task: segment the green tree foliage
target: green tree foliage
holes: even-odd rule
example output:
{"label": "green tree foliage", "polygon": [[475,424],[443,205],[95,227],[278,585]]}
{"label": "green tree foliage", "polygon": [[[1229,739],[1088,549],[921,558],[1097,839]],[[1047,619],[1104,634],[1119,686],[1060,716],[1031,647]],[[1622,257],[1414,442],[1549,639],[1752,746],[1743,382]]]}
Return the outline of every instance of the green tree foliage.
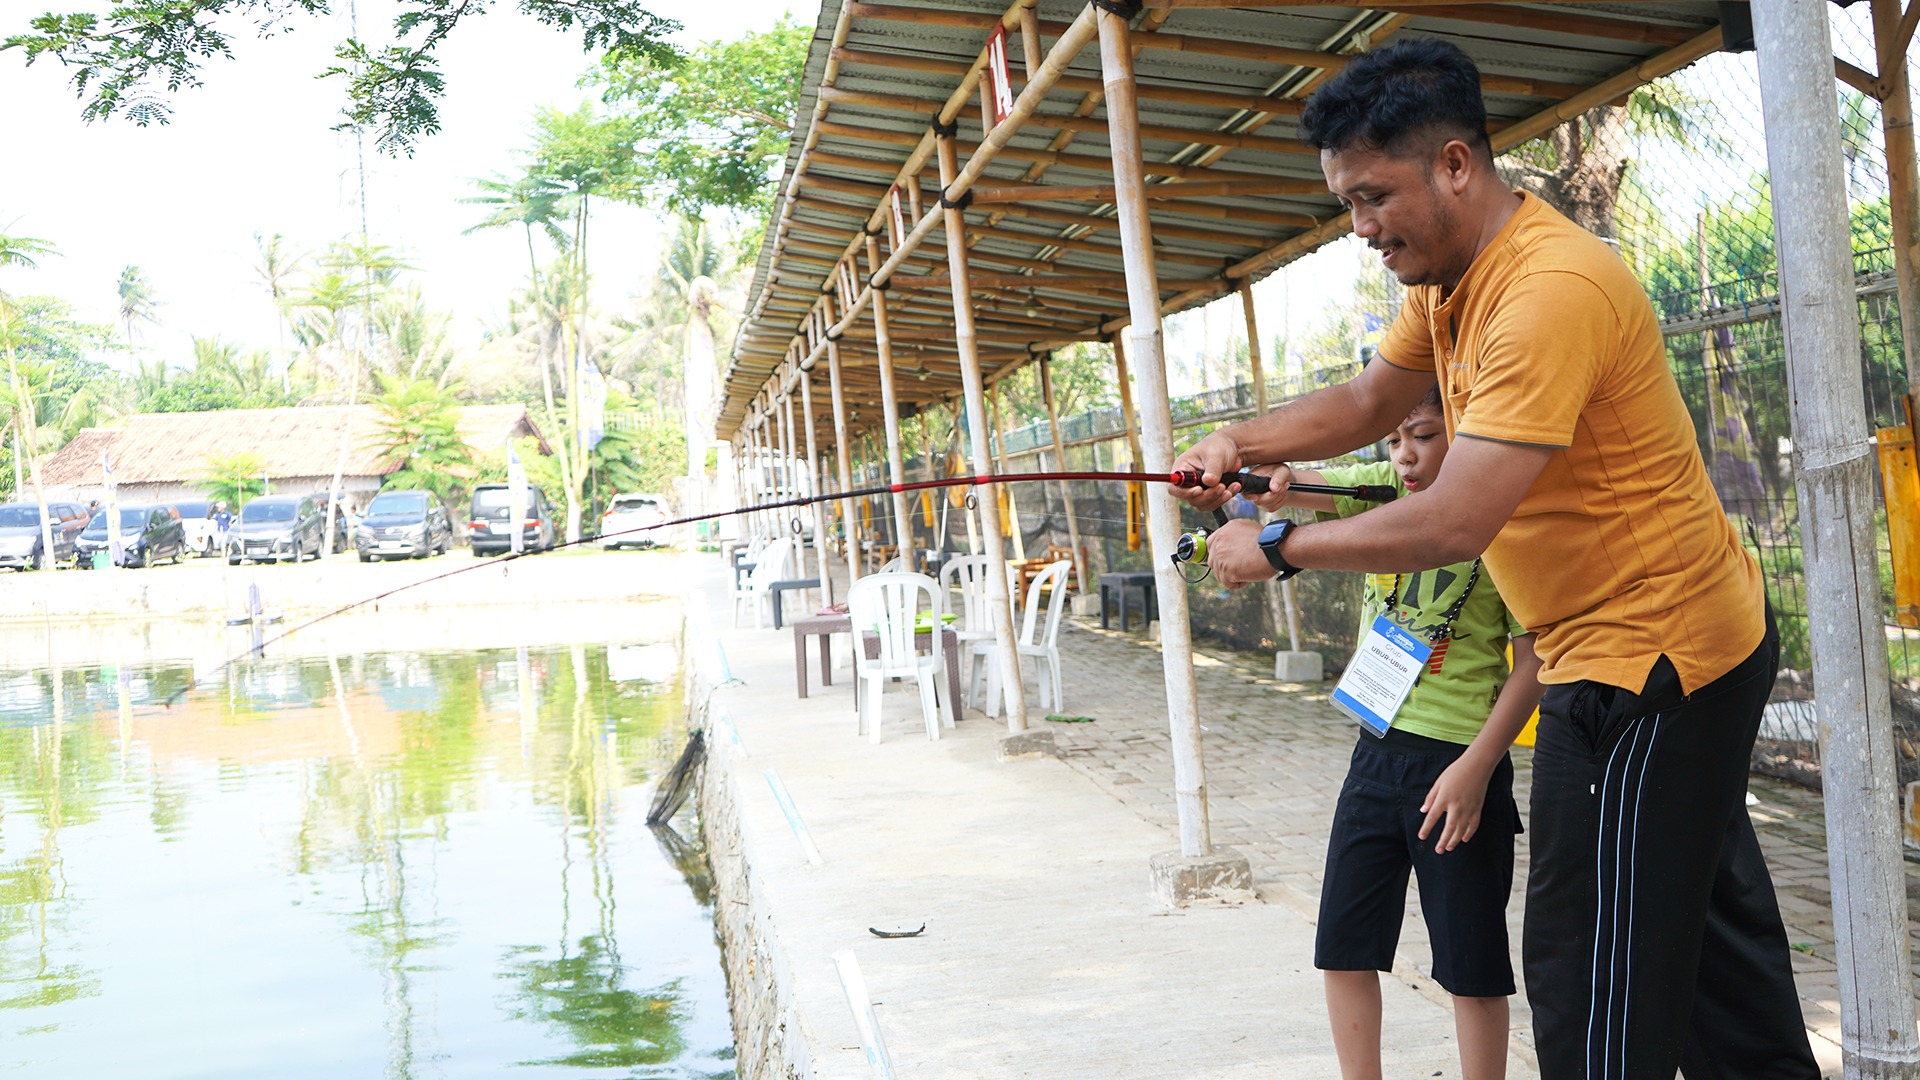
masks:
{"label": "green tree foliage", "polygon": [[649,198],[693,219],[710,209],[741,209],[762,220],[770,210],[774,192],[770,181],[786,155],[802,80],[811,30],[783,17],[773,28],[728,41],[706,42],[685,56],[666,63],[655,57],[608,54],[595,78],[603,88],[603,102],[631,119],[642,153],[638,178]]}
{"label": "green tree foliage", "polygon": [[[329,14],[328,0],[122,0],[103,15],[88,11],[44,14],[31,20],[27,31],[4,38],[0,49],[20,49],[28,64],[47,57],[67,67],[88,121],[122,115],[141,126],[169,121],[168,96],[182,88],[202,86],[202,65],[210,59],[230,58],[234,33],[249,27],[260,38],[291,31],[306,18]],[[322,74],[347,81],[346,125],[373,130],[378,148],[389,154],[412,154],[419,139],[439,131],[438,104],[446,88],[434,52],[463,19],[486,12],[491,0],[398,0],[393,44],[378,46],[350,38],[336,48],[337,65]],[[604,49],[608,55],[665,63],[675,54],[663,38],[679,28],[632,0],[516,0],[515,8],[556,29],[581,32],[586,50]]]}
{"label": "green tree foliage", "polygon": [[382,392],[373,401],[378,420],[364,445],[402,466],[386,478],[385,487],[430,491],[450,508],[476,477],[476,450],[459,435],[458,386],[443,386],[431,380],[382,378]]}
{"label": "green tree foliage", "polygon": [[224,409],[276,407],[293,403],[273,373],[270,355],[262,350],[243,351],[240,346],[214,338],[193,339],[194,368],[176,377],[161,360],[141,364],[136,384],[141,388],[136,410],[143,412],[186,412]]}
{"label": "green tree foliage", "polygon": [[212,500],[225,502],[230,510],[237,514],[248,500],[265,492],[267,483],[263,477],[264,460],[257,454],[249,450],[230,454],[210,454],[203,460],[208,476],[194,484],[195,488]]}

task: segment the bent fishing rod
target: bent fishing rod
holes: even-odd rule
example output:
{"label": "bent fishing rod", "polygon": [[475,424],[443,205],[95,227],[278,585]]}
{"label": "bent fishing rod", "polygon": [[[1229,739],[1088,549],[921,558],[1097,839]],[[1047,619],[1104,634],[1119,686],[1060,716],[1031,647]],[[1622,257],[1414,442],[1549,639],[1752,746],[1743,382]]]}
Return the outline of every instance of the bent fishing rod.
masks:
{"label": "bent fishing rod", "polygon": [[[478,562],[395,587],[340,606],[284,630],[220,664],[208,676],[217,675],[251,655],[325,621],[410,590],[478,570],[498,567],[531,556],[619,537],[634,537],[655,531],[764,512],[806,508],[826,503],[935,489],[1053,481],[1113,481],[1166,483],[1178,487],[1201,487],[1202,474],[1195,468],[1170,472],[1120,471],[1061,471],[960,476],[896,484],[886,484],[734,507],[555,544],[541,551],[512,552],[492,561]],[[1293,484],[1289,490],[1381,502],[1392,500],[1397,495],[1392,487],[1381,485],[1348,486]],[[1259,494],[1270,490],[1269,477],[1248,471],[1223,474],[1221,485],[1240,484],[1242,492]],[[197,676],[162,701],[169,708],[201,681]],[[795,533],[803,531],[797,516],[792,523]]]}

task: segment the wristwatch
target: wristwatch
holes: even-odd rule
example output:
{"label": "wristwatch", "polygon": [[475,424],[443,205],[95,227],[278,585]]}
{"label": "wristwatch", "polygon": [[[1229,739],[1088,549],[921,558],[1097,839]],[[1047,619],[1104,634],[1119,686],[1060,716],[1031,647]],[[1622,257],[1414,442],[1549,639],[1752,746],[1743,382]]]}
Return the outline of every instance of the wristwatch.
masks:
{"label": "wristwatch", "polygon": [[1275,580],[1285,581],[1300,573],[1301,569],[1287,562],[1279,549],[1287,536],[1299,526],[1298,522],[1284,517],[1265,525],[1259,534],[1258,545],[1268,561],[1277,572]]}

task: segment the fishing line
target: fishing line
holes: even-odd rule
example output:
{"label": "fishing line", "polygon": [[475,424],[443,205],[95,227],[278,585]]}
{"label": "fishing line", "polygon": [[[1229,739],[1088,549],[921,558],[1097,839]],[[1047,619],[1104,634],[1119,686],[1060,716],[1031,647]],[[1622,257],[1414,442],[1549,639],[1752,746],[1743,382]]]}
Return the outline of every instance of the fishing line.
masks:
{"label": "fishing line", "polygon": [[[556,543],[541,551],[514,552],[407,583],[343,605],[285,629],[212,669],[207,677],[218,676],[251,655],[261,655],[266,648],[325,621],[410,590],[475,571],[504,567],[519,559],[563,549],[714,520],[780,510],[805,508],[824,503],[943,488],[1057,481],[1116,481],[1164,483],[1182,487],[1200,487],[1201,472],[1190,469],[1173,472],[1117,471],[1062,471],[961,476],[894,484],[875,485],[839,492],[802,496],[705,513],[576,540]],[[1372,486],[1350,487],[1295,484],[1291,490],[1381,501],[1393,499],[1392,487]],[[1261,493],[1269,490],[1268,477],[1244,471],[1223,475],[1222,484],[1240,484],[1244,492]],[[196,676],[161,702],[169,708],[202,681]]]}

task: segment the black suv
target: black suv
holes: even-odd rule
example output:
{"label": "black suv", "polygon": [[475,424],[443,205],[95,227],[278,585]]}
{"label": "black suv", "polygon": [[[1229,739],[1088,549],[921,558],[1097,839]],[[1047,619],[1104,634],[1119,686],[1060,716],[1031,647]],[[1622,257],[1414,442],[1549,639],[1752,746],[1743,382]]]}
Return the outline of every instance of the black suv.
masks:
{"label": "black suv", "polygon": [[378,558],[422,558],[445,552],[451,548],[452,532],[450,522],[438,499],[428,492],[416,490],[396,490],[379,493],[368,505],[357,530],[355,542],[359,560],[365,562]]}
{"label": "black suv", "polygon": [[262,495],[246,503],[237,519],[230,527],[226,554],[229,565],[238,565],[243,559],[257,562],[274,561],[297,562],[309,556],[317,560],[323,553],[324,518],[311,497],[299,495]]}
{"label": "black suv", "polygon": [[[509,488],[507,484],[488,484],[475,489],[471,499],[470,534],[473,553],[477,556],[502,554],[510,550],[513,527],[510,521]],[[554,511],[543,492],[537,486],[529,484],[527,490],[530,505],[523,529],[523,550],[530,552],[550,550],[555,544]]]}
{"label": "black suv", "polygon": [[[118,508],[120,516],[118,529],[123,551],[121,565],[128,567],[150,566],[161,559],[171,558],[176,564],[187,549],[184,527],[177,511],[169,504],[123,505]],[[109,550],[108,511],[102,508],[75,540],[76,566],[90,568],[94,553]]]}

